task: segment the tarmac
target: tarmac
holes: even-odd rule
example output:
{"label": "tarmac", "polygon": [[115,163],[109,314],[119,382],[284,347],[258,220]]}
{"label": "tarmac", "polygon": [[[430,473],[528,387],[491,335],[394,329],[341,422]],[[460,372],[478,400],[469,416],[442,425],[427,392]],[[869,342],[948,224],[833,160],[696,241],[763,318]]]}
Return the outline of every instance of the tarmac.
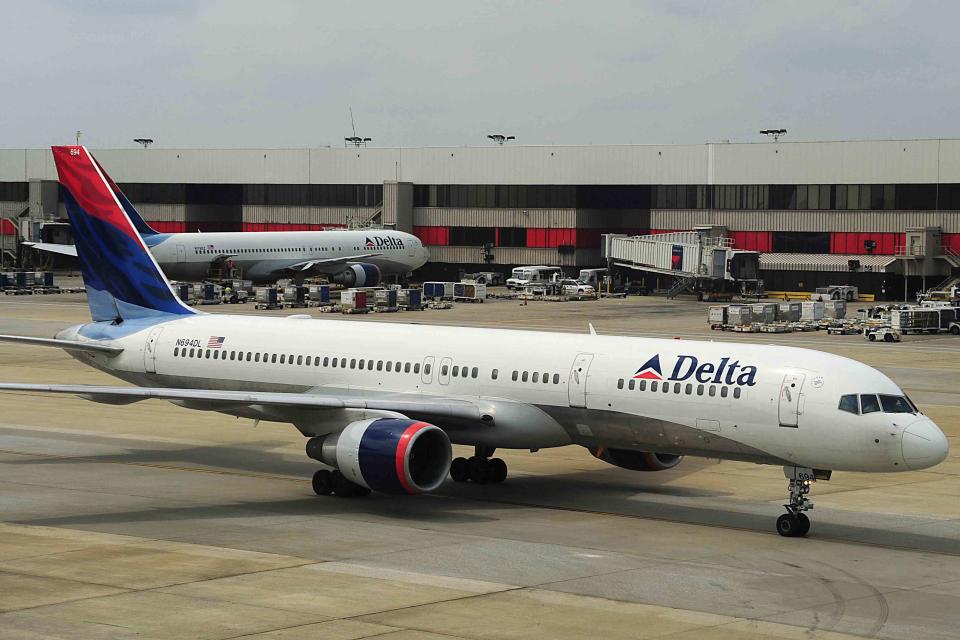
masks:
{"label": "tarmac", "polygon": [[[960,638],[960,338],[948,335],[907,337],[901,344],[868,343],[860,337],[806,334],[728,334],[708,330],[705,303],[648,297],[601,301],[461,304],[450,310],[326,317],[346,322],[390,321],[587,332],[590,322],[599,333],[788,344],[825,350],[861,360],[886,372],[947,432],[952,456],[932,470],[891,474],[838,473],[813,487],[812,531],[807,539],[782,539],[772,528],[787,493],[781,468],[692,458],[665,472],[643,473],[609,467],[578,447],[530,452],[498,451],[511,468],[504,485],[445,484],[436,494],[408,498],[374,495],[361,499],[317,498],[308,481],[317,464],[303,455],[303,439],[292,426],[253,422],[152,401],[125,406],[98,405],[75,397],[0,394],[0,638],[485,638],[671,638]],[[84,295],[0,296],[0,333],[51,337],[59,328],[89,320]],[[54,349],[0,343],[0,381],[118,383]],[[268,312],[241,305],[203,307],[211,313],[316,313],[315,309]]]}

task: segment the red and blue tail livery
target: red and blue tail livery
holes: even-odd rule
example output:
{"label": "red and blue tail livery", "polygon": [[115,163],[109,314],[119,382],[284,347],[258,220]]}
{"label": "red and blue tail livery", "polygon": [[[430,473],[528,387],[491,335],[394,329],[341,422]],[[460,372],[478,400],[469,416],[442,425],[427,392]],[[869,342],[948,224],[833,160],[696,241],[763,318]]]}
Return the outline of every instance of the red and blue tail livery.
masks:
{"label": "red and blue tail livery", "polygon": [[158,319],[167,316],[193,315],[196,311],[182,303],[172,292],[167,281],[118,197],[119,189],[107,179],[88,150],[81,146],[56,146],[52,150],[70,220],[93,320],[120,322],[139,319]]}
{"label": "red and blue tail livery", "polygon": [[634,379],[662,380],[662,372],[660,363],[659,354],[655,354],[643,365],[639,368],[633,376]]}

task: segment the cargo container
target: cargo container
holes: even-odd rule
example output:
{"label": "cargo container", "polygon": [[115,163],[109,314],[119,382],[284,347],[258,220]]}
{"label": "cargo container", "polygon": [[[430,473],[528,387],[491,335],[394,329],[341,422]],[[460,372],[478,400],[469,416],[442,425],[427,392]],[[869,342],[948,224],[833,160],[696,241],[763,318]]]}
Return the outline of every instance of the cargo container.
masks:
{"label": "cargo container", "polygon": [[778,321],[785,322],[798,322],[801,317],[801,303],[797,302],[784,302],[778,304],[777,317]]}
{"label": "cargo container", "polygon": [[894,330],[904,334],[919,333],[936,333],[940,332],[941,318],[939,309],[929,308],[909,308],[891,310],[891,326]]}
{"label": "cargo container", "polygon": [[486,285],[473,282],[454,283],[453,299],[474,302],[483,302],[486,297]]}
{"label": "cargo container", "polygon": [[846,300],[830,300],[828,301],[824,301],[824,315],[826,318],[839,319],[845,318],[846,310]]}
{"label": "cargo container", "polygon": [[16,276],[15,272],[0,272],[0,289],[14,288],[16,285]]}
{"label": "cargo container", "polygon": [[281,307],[279,300],[278,288],[275,286],[271,286],[267,287],[261,287],[256,289],[255,298],[257,308],[276,309]]}
{"label": "cargo container", "polygon": [[450,282],[425,282],[423,285],[423,296],[427,299],[452,299],[454,295],[454,283]]}
{"label": "cargo container", "polygon": [[726,325],[728,320],[727,306],[711,306],[708,310],[708,322],[710,326]]}
{"label": "cargo container", "polygon": [[422,309],[422,291],[419,289],[403,289],[398,292],[398,304],[399,306],[408,310],[418,310]]}
{"label": "cargo container", "polygon": [[367,291],[355,289],[348,289],[341,292],[341,307],[346,312],[363,312],[367,311],[368,299]]}
{"label": "cargo container", "polygon": [[311,285],[308,289],[308,299],[312,302],[323,304],[328,304],[330,301],[330,285]]}
{"label": "cargo container", "polygon": [[283,288],[283,300],[285,304],[294,307],[305,307],[307,304],[307,285],[289,285]]}
{"label": "cargo container", "polygon": [[824,318],[825,308],[824,303],[819,301],[805,301],[800,303],[801,305],[801,312],[800,319],[814,321],[822,320]]}
{"label": "cargo container", "polygon": [[173,285],[175,291],[178,298],[185,303],[190,303],[191,299],[191,288],[190,284],[186,283],[178,283]]}
{"label": "cargo container", "polygon": [[35,272],[28,272],[20,271],[16,273],[16,282],[15,284],[16,288],[22,289],[33,288],[35,285]]}
{"label": "cargo container", "polygon": [[753,315],[753,321],[755,322],[771,324],[777,321],[777,311],[778,307],[777,303],[756,303],[751,306]]}
{"label": "cargo container", "polygon": [[398,299],[397,290],[393,289],[382,289],[375,292],[375,306],[377,307],[389,309],[394,309],[398,308]]}
{"label": "cargo container", "polygon": [[729,324],[734,325],[749,325],[754,321],[752,309],[750,305],[730,305],[727,311]]}

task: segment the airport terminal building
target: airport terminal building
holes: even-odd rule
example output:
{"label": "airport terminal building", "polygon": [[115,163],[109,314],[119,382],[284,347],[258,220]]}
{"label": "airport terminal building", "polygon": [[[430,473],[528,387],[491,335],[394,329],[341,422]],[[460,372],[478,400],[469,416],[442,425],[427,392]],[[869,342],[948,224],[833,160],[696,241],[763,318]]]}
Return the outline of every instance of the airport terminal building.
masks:
{"label": "airport terminal building", "polygon": [[[960,266],[960,140],[887,140],[737,144],[569,146],[499,146],[468,148],[161,149],[94,149],[95,156],[158,231],[301,230],[379,223],[417,234],[433,254],[423,277],[454,277],[458,270],[504,270],[519,264],[556,264],[571,268],[602,265],[602,233],[646,234],[711,225],[722,227],[737,248],[762,252],[761,267],[767,290],[807,290],[830,283],[852,283],[882,298],[903,297],[943,279]],[[52,158],[49,150],[0,149],[0,216],[26,240],[59,230],[56,224],[40,225],[64,218]]]}

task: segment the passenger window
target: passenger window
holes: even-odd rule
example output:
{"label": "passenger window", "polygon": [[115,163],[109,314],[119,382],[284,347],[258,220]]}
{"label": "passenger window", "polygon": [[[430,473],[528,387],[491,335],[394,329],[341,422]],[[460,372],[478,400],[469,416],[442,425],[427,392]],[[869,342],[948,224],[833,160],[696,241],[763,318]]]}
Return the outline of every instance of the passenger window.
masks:
{"label": "passenger window", "polygon": [[528,373],[527,371],[523,371],[522,373],[521,380],[523,382],[527,382],[528,380]]}
{"label": "passenger window", "polygon": [[219,354],[220,352],[216,350],[214,350],[213,353],[213,359],[217,360],[218,358],[219,360]]}
{"label": "passenger window", "polygon": [[331,363],[331,367],[333,368],[337,368],[338,366],[338,359],[336,358],[332,358]]}
{"label": "passenger window", "polygon": [[741,397],[741,389],[740,387],[736,387],[733,391],[733,397],[737,399]]}
{"label": "passenger window", "polygon": [[288,358],[288,364],[293,365],[294,363],[294,354],[290,354]]}
{"label": "passenger window", "polygon": [[859,410],[857,398],[856,394],[842,395],[839,402],[838,410],[848,412],[854,414],[858,414]]}
{"label": "passenger window", "polygon": [[517,381],[518,379],[518,371],[514,370],[512,373],[512,381]]}
{"label": "passenger window", "polygon": [[497,380],[498,376],[498,369],[492,369],[491,372],[491,379],[493,380]]}
{"label": "passenger window", "polygon": [[211,351],[212,350],[208,349],[206,351],[206,359],[210,359],[211,357]]}
{"label": "passenger window", "polygon": [[360,359],[358,363],[358,367],[361,371],[362,370],[365,368],[365,360],[361,359]]}
{"label": "passenger window", "polygon": [[697,386],[697,395],[701,397],[704,393],[704,386],[705,385],[701,384]]}
{"label": "passenger window", "polygon": [[397,361],[396,363],[395,361],[394,370],[395,372],[399,373],[401,369],[401,362]]}
{"label": "passenger window", "polygon": [[374,368],[374,362],[372,359],[367,361],[367,369],[369,370],[373,370]]}
{"label": "passenger window", "polygon": [[449,366],[445,364],[441,366],[441,374],[442,376],[446,376],[448,374]]}
{"label": "passenger window", "polygon": [[651,381],[651,391],[655,391],[654,392],[658,390],[658,382],[656,381]]}
{"label": "passenger window", "polygon": [[407,362],[404,365],[404,373],[410,373],[411,369],[411,363]]}
{"label": "passenger window", "polygon": [[532,382],[535,383],[539,382],[539,372],[533,372],[532,377]]}
{"label": "passenger window", "polygon": [[891,413],[913,413],[914,410],[903,396],[885,395],[880,395],[879,398],[884,412]]}
{"label": "passenger window", "polygon": [[720,391],[721,397],[726,398],[728,394],[728,388],[724,386],[725,387],[721,387]]}
{"label": "passenger window", "polygon": [[319,367],[321,364],[321,360],[320,356],[316,356],[314,359],[314,365],[315,367]]}
{"label": "passenger window", "polygon": [[716,395],[716,387],[712,384],[709,388],[709,396],[711,397],[715,397]]}
{"label": "passenger window", "polygon": [[685,385],[685,391],[686,395],[692,395],[693,385],[689,383]]}
{"label": "passenger window", "polygon": [[663,382],[662,385],[661,389],[663,393],[669,393],[670,389],[670,384],[667,382]]}
{"label": "passenger window", "polygon": [[342,368],[346,368],[347,362],[346,358],[341,358],[340,361],[340,367]]}
{"label": "passenger window", "polygon": [[471,377],[475,379],[478,377],[478,373],[479,373],[478,367],[473,367],[471,371]]}
{"label": "passenger window", "polygon": [[681,391],[681,385],[678,381],[678,383],[674,383],[674,393],[679,394]]}
{"label": "passenger window", "polygon": [[862,394],[860,396],[861,410],[863,414],[866,414],[880,411],[880,405],[875,394]]}
{"label": "passenger window", "polygon": [[545,384],[549,382],[549,373],[543,373],[542,380]]}
{"label": "passenger window", "polygon": [[432,367],[431,363],[426,363],[424,366],[424,374],[429,376],[431,373]]}
{"label": "passenger window", "polygon": [[305,360],[305,364],[306,366],[310,366],[312,363],[312,356],[306,356]]}
{"label": "passenger window", "polygon": [[629,390],[634,390],[636,385],[636,380],[634,379],[630,379],[628,385]]}
{"label": "passenger window", "polygon": [[329,365],[329,359],[328,357],[324,357],[323,360],[323,366],[326,367]]}
{"label": "passenger window", "polygon": [[560,380],[560,378],[559,374],[555,373],[553,377],[553,384],[559,384]]}
{"label": "passenger window", "polygon": [[[258,351],[255,355],[255,360],[258,364],[260,361],[260,357],[261,355]],[[250,359],[250,355],[251,355],[248,351],[246,359],[249,363]]]}
{"label": "passenger window", "polygon": [[420,363],[414,363],[413,373],[418,374],[420,373]]}
{"label": "passenger window", "polygon": [[285,364],[285,362],[286,354],[281,354],[280,357],[280,361],[279,359],[280,364]]}
{"label": "passenger window", "polygon": [[235,360],[236,353],[235,351],[231,351],[230,354],[230,360],[233,361]]}
{"label": "passenger window", "polygon": [[392,372],[393,368],[393,362],[391,361],[387,361],[386,364],[386,371],[388,372]]}
{"label": "passenger window", "polygon": [[175,347],[173,354],[175,357],[178,356],[179,356],[179,347]]}
{"label": "passenger window", "polygon": [[271,359],[270,357],[271,363],[276,363],[277,361],[277,354],[271,354]]}
{"label": "passenger window", "polygon": [[646,390],[646,380],[641,380],[639,383],[639,390],[643,391]]}
{"label": "passenger window", "polygon": [[303,363],[303,356],[299,355],[297,357],[296,364],[298,365],[302,365]]}
{"label": "passenger window", "polygon": [[459,365],[454,365],[452,369],[452,376],[456,378],[459,374]]}
{"label": "passenger window", "polygon": [[350,367],[351,369],[355,369],[356,367],[356,359],[354,358],[353,357],[350,361]]}
{"label": "passenger window", "polygon": [[383,369],[383,361],[377,361],[377,371],[382,371]]}

